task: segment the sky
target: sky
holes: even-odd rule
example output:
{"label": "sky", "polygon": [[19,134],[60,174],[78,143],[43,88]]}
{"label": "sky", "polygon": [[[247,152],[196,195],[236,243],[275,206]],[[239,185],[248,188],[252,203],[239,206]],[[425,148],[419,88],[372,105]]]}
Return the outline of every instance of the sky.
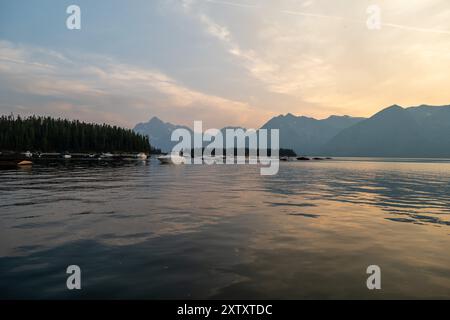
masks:
{"label": "sky", "polygon": [[[242,126],[256,129],[274,116],[289,113],[321,119],[333,115],[369,116],[390,105],[414,106],[423,104],[450,105],[450,2],[446,0],[240,0],[95,0],[0,0],[0,114],[43,115],[118,125],[130,128],[155,116],[172,123],[192,126],[194,120],[202,120],[206,127]],[[67,7],[74,4],[81,8],[81,30],[70,30],[66,27]],[[367,9],[374,4],[379,8],[380,29],[368,28],[374,12]]]}

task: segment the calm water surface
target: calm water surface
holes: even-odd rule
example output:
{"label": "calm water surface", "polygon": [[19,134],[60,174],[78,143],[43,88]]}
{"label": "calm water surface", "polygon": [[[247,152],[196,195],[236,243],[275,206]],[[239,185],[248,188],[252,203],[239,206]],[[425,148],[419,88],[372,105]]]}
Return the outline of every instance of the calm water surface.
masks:
{"label": "calm water surface", "polygon": [[[155,162],[110,166],[80,164],[60,165],[35,165],[30,170],[0,170],[0,298],[287,298],[450,298],[450,163],[443,161],[400,160],[395,161],[363,159],[358,161],[349,159],[321,162],[303,162],[281,163],[279,175],[262,177],[257,166],[162,166]],[[373,264],[380,265],[382,272],[382,291],[369,291],[366,287],[366,267]],[[82,268],[82,291],[66,290],[66,267],[73,264]]]}

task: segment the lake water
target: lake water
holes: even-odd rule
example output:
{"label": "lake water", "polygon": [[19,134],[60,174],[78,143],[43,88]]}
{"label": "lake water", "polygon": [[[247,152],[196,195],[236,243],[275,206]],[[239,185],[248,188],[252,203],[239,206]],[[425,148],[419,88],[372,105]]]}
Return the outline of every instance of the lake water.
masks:
{"label": "lake water", "polygon": [[[275,176],[260,176],[258,167],[249,165],[183,166],[162,166],[155,161],[114,166],[77,164],[43,166],[36,165],[29,169],[0,171],[0,298],[144,298],[262,298],[306,299],[353,298],[450,298],[450,164],[446,161],[432,161],[373,159],[341,159],[326,161],[280,163],[280,173]],[[79,265],[82,271],[82,291],[66,289],[66,268],[70,265]],[[382,290],[369,291],[366,286],[366,268],[370,265],[380,265],[382,276]]]}

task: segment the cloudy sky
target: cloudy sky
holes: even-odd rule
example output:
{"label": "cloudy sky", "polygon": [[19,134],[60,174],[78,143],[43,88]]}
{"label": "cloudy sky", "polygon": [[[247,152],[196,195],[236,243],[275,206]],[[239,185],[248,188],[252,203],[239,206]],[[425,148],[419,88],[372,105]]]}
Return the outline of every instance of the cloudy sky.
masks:
{"label": "cloudy sky", "polygon": [[[87,121],[111,123],[129,127],[155,116],[170,122],[192,126],[193,120],[203,120],[208,127],[231,125],[259,127],[272,116],[288,113],[323,118],[333,114],[340,115],[368,116],[393,103],[407,106],[426,104],[441,105],[450,104],[450,4],[449,0],[276,0],[133,0],[129,1],[111,0],[32,1],[24,0],[0,0],[0,114],[41,114]],[[81,30],[67,30],[66,25],[66,9],[71,3],[81,7]],[[374,4],[381,8],[381,30],[369,30],[367,8]]]}

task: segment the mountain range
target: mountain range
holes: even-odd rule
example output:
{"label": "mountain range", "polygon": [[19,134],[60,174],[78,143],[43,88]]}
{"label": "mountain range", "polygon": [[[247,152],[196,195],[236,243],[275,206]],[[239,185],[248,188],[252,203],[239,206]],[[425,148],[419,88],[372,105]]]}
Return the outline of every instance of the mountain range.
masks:
{"label": "mountain range", "polygon": [[[264,129],[280,129],[280,147],[293,150],[300,155],[306,155],[372,157],[450,157],[450,106],[432,106],[424,105],[406,108],[394,104],[369,118],[363,118],[347,116],[332,116],[322,120],[301,116],[295,116],[291,114],[277,116],[271,119],[260,128]],[[177,128],[185,128],[192,132],[191,128],[166,123],[155,117],[148,122],[137,124],[134,130],[139,133],[149,136],[152,145],[164,151],[170,151],[176,143],[170,141],[171,132]]]}
{"label": "mountain range", "polygon": [[291,114],[276,116],[263,125],[262,129],[280,129],[280,147],[294,150],[297,154],[310,155],[318,155],[322,153],[323,146],[344,129],[348,128],[365,119],[346,116],[332,116],[326,119],[322,120],[301,116],[295,116]]}
{"label": "mountain range", "polygon": [[178,142],[171,141],[171,135],[173,131],[179,128],[187,129],[191,134],[193,133],[192,129],[186,126],[175,125],[167,122],[164,122],[157,117],[152,117],[149,121],[145,123],[141,123],[137,124],[133,130],[137,133],[144,135],[149,137],[150,142],[152,146],[164,152],[169,152]]}

